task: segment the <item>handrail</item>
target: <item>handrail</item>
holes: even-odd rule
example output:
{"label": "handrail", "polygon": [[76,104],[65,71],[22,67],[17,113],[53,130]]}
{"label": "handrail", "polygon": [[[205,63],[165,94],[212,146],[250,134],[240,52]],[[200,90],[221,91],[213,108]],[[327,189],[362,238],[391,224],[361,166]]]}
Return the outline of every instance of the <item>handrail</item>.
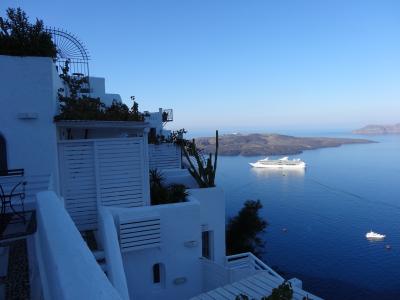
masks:
{"label": "handrail", "polygon": [[284,278],[279,275],[279,274],[250,252],[246,252],[244,253],[243,253],[232,255],[226,257],[226,264],[230,269],[234,269],[239,267],[240,266],[246,265],[251,267],[255,270],[263,270],[268,271],[268,273],[282,280],[284,280]]}
{"label": "handrail", "polygon": [[118,240],[118,235],[115,226],[114,220],[112,215],[108,209],[101,207],[99,210],[99,231],[102,241],[103,249],[104,247],[105,260],[107,267],[107,274],[110,281],[120,294],[122,299],[129,300],[129,295],[126,277],[125,275],[121,253]]}

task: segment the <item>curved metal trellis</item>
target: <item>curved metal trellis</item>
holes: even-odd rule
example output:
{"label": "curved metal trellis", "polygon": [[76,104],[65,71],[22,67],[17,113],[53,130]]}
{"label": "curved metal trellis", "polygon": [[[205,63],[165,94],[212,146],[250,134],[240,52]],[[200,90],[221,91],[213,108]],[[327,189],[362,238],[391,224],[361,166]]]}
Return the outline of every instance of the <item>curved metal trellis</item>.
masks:
{"label": "curved metal trellis", "polygon": [[69,61],[70,74],[71,73],[74,75],[89,77],[89,55],[87,50],[81,41],[77,37],[72,34],[60,29],[54,28],[47,28],[46,31],[50,33],[53,41],[56,46],[57,50],[57,57],[56,59],[58,72],[61,73],[61,68],[65,66],[66,61]]}

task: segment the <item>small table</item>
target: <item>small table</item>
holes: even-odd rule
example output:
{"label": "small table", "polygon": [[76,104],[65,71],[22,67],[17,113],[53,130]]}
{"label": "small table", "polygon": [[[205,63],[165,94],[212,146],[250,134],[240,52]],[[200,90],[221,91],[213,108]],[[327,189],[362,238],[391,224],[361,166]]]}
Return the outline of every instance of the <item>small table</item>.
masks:
{"label": "small table", "polygon": [[[25,189],[26,182],[24,181],[20,181],[22,182],[19,182],[14,185],[9,193],[5,193],[3,187],[0,185],[1,210],[1,214],[5,214],[7,211],[7,205],[9,206],[13,213],[20,217],[25,223],[24,209]],[[14,207],[13,202],[12,200],[16,198],[19,198],[22,207],[22,211],[17,211]],[[20,187],[21,187],[22,191],[18,192],[15,191]]]}
{"label": "small table", "polygon": [[24,238],[36,232],[36,226],[37,228],[36,219],[36,212],[33,210],[23,211],[24,217],[24,221],[18,216],[13,213],[0,214],[0,246],[5,245],[12,241]]}
{"label": "small table", "polygon": [[[35,211],[25,211],[24,203],[25,195],[25,187],[27,183],[24,179],[24,169],[14,169],[12,170],[0,170],[0,198],[1,202],[0,219],[0,244],[6,240],[17,239],[21,237],[24,237],[35,232],[36,230],[36,222]],[[19,200],[17,205],[22,208],[17,210],[15,202]]]}

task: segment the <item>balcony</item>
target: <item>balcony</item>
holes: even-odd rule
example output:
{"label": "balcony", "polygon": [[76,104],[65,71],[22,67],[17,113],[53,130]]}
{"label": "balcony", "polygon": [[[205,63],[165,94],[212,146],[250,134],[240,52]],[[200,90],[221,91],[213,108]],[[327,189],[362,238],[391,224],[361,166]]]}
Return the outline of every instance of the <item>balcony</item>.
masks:
{"label": "balcony", "polygon": [[[203,269],[203,287],[204,293],[192,298],[192,300],[206,300],[211,299],[216,300],[237,299],[237,296],[242,295],[246,296],[250,299],[260,299],[271,294],[273,289],[276,288],[285,281],[281,276],[251,253],[243,253],[226,257],[225,265],[220,265],[210,260],[202,258],[201,261]],[[293,290],[293,299],[313,299],[315,300],[322,299],[303,290],[301,281],[295,278],[288,280]]]}
{"label": "balcony", "polygon": [[163,109],[162,112],[162,121],[165,122],[172,122],[173,120],[173,110],[171,109]]}

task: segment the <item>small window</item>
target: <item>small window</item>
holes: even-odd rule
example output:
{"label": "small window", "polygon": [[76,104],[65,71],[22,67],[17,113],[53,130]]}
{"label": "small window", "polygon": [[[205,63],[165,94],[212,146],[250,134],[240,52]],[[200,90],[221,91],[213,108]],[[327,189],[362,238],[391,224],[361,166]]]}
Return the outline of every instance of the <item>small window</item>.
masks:
{"label": "small window", "polygon": [[4,137],[0,134],[0,170],[8,170],[7,159],[6,142]]}
{"label": "small window", "polygon": [[164,288],[165,286],[165,268],[164,264],[161,263],[157,263],[153,265],[152,270],[152,279],[154,286],[160,288]]}
{"label": "small window", "polygon": [[156,284],[161,282],[160,265],[159,263],[153,265],[153,283],[155,283]]}
{"label": "small window", "polygon": [[213,245],[212,236],[213,238],[213,232],[211,231],[203,231],[202,234],[202,256],[211,260],[213,259],[213,253],[212,249]]}

